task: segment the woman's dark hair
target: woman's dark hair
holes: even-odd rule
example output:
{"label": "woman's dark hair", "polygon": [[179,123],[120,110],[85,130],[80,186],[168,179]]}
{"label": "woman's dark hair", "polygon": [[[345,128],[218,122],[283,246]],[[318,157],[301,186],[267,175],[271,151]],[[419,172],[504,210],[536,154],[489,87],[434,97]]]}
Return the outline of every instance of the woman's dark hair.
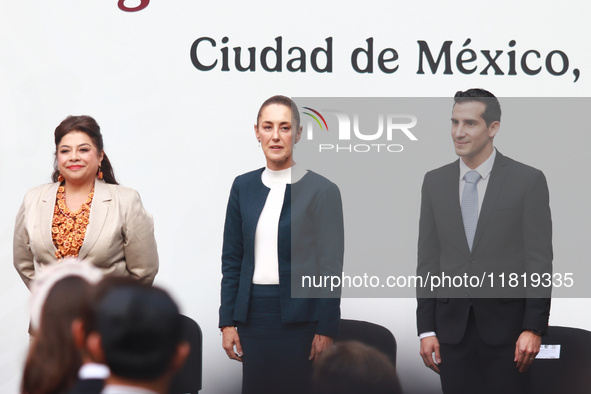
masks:
{"label": "woman's dark hair", "polygon": [[102,135],[100,131],[100,127],[94,118],[86,115],[82,115],[80,116],[69,116],[60,123],[55,130],[54,136],[56,148],[56,159],[54,163],[54,171],[51,178],[53,182],[57,182],[60,174],[57,165],[57,149],[59,144],[64,136],[69,133],[75,131],[83,132],[87,134],[93,142],[99,154],[103,152],[104,156],[100,168],[103,173],[103,178],[106,183],[113,184],[118,184],[115,178],[112,166],[106,154],[104,154],[104,147]]}
{"label": "woman's dark hair", "polygon": [[76,276],[69,276],[57,282],[49,292],[42,309],[40,325],[33,338],[25,364],[22,383],[22,392],[29,394],[49,394],[66,392],[76,381],[78,371],[82,363],[81,356],[73,341],[71,325],[74,319],[82,317],[91,306],[91,292],[92,286],[83,278]]}
{"label": "woman's dark hair", "polygon": [[278,104],[286,106],[290,108],[292,113],[292,118],[296,126],[291,129],[297,130],[300,125],[300,115],[299,110],[296,104],[288,97],[280,95],[276,95],[269,98],[262,104],[258,112],[257,117],[257,124],[258,124],[262,111],[266,106],[273,104]]}

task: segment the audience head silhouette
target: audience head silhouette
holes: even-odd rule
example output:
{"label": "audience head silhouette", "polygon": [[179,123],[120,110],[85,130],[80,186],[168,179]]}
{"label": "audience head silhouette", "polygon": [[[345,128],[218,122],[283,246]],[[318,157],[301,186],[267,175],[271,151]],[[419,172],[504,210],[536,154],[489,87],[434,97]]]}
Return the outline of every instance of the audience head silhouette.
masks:
{"label": "audience head silhouette", "polygon": [[397,394],[401,392],[395,369],[387,357],[378,350],[355,341],[336,343],[334,348],[322,353],[314,368],[313,381],[313,394],[356,394],[360,393],[369,394]]}
{"label": "audience head silhouette", "polygon": [[182,322],[178,307],[168,294],[163,289],[135,284],[128,284],[109,288],[97,300],[95,308],[95,332],[90,334],[89,345],[96,358],[105,362],[111,370],[111,375],[108,379],[106,389],[111,385],[125,385],[149,388],[156,392],[166,392],[173,374],[181,367],[189,352],[189,345],[182,339]]}

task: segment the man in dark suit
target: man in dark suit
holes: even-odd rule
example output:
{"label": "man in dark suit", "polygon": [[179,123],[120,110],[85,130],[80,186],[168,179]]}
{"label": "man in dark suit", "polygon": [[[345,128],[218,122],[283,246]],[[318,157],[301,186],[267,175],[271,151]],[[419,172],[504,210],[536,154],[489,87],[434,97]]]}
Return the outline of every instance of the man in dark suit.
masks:
{"label": "man in dark suit", "polygon": [[[550,288],[546,286],[532,287],[529,280],[550,275],[552,268],[551,222],[547,184],[543,172],[505,157],[493,147],[493,140],[500,127],[501,108],[495,96],[483,89],[471,89],[464,92],[457,92],[454,99],[451,134],[459,160],[427,173],[423,182],[419,233],[417,274],[428,280],[426,287],[418,289],[417,327],[421,340],[420,353],[426,366],[440,373],[443,391],[447,394],[525,393],[529,391],[529,367],[540,349],[541,337],[547,330],[550,305]],[[432,288],[431,284],[446,277],[453,279]],[[452,278],[464,278],[461,282]]]}

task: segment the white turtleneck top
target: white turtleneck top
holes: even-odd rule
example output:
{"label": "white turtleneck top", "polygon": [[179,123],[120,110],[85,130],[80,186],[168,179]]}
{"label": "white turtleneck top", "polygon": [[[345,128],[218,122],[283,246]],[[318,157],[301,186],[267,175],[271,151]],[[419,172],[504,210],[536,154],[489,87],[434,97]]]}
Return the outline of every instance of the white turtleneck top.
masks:
{"label": "white turtleneck top", "polygon": [[287,169],[277,171],[271,170],[267,167],[262,173],[261,178],[264,185],[270,189],[264,206],[259,218],[255,234],[255,265],[252,283],[264,285],[274,285],[279,284],[278,240],[278,229],[280,216],[284,200],[286,185],[292,183],[292,180],[296,182],[304,176],[307,171],[301,171],[295,166]]}

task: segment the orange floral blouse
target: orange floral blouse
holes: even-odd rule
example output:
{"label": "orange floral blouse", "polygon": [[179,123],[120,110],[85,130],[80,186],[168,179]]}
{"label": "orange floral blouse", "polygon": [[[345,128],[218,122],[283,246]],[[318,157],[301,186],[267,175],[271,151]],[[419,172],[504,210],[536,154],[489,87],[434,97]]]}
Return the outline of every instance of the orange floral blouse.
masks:
{"label": "orange floral blouse", "polygon": [[65,200],[65,187],[60,185],[57,192],[52,225],[52,234],[53,242],[57,249],[55,255],[56,259],[63,259],[69,257],[77,257],[80,249],[84,241],[86,231],[89,221],[90,209],[94,194],[94,187],[91,191],[86,201],[77,212],[72,212],[67,208]]}

